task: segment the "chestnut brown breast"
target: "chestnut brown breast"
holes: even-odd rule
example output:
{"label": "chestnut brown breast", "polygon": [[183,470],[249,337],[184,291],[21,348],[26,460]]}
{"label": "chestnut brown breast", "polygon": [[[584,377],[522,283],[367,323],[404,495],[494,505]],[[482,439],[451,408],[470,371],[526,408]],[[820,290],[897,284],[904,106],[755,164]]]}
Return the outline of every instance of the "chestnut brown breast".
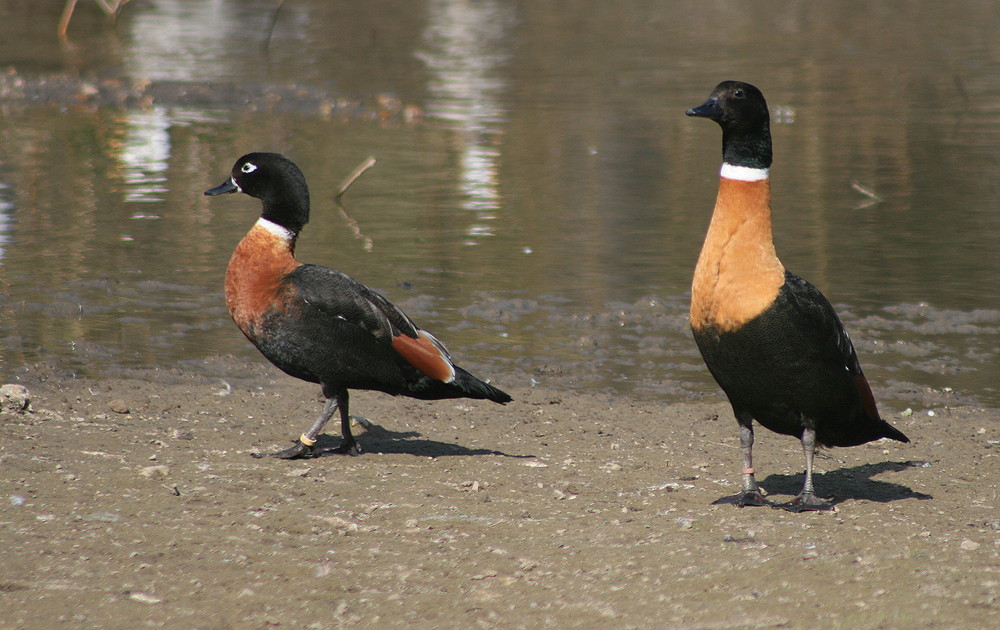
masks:
{"label": "chestnut brown breast", "polygon": [[785,269],[776,254],[772,237],[769,183],[767,179],[750,182],[722,178],[712,219],[694,272],[690,317],[691,325],[696,331],[711,325],[724,332],[736,330],[764,310],[775,300],[784,281]]}
{"label": "chestnut brown breast", "polygon": [[294,258],[292,243],[256,224],[241,241],[236,248],[230,260],[225,279],[225,291],[227,307],[234,321],[243,333],[250,336],[252,324],[270,310],[284,307],[286,296],[282,281],[284,276],[300,265]]}

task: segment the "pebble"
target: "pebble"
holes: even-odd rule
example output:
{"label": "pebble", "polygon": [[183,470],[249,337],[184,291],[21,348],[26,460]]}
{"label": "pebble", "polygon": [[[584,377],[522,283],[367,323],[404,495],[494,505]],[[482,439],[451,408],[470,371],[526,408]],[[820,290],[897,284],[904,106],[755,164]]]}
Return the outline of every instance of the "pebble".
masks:
{"label": "pebble", "polygon": [[498,571],[490,569],[478,574],[474,575],[469,579],[473,580],[478,581],[484,580],[489,578],[493,578],[498,576]]}
{"label": "pebble", "polygon": [[142,603],[149,604],[158,604],[162,602],[162,599],[151,594],[140,592],[130,592],[128,595],[129,599]]}
{"label": "pebble", "polygon": [[960,544],[960,548],[965,551],[975,551],[980,548],[980,544],[970,539],[964,539]]}
{"label": "pebble", "polygon": [[109,404],[109,409],[115,413],[122,414],[129,414],[130,410],[129,406],[123,400],[119,399],[113,399]]}
{"label": "pebble", "polygon": [[16,384],[5,384],[0,389],[0,410],[5,412],[18,413],[24,412],[28,410],[30,406],[30,393],[28,389],[22,385]]}
{"label": "pebble", "polygon": [[154,465],[142,468],[140,474],[145,477],[149,478],[157,476],[167,476],[171,473],[169,467],[165,465]]}
{"label": "pebble", "polygon": [[116,522],[122,519],[120,514],[109,512],[95,512],[83,516],[82,520],[86,521],[101,522]]}

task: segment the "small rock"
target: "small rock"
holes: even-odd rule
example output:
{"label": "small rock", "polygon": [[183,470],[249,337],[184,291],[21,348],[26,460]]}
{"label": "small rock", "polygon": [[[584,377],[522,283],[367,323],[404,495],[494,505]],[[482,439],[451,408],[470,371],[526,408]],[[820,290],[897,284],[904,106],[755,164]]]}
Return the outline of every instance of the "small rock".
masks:
{"label": "small rock", "polygon": [[128,592],[129,599],[142,603],[149,604],[158,604],[162,602],[160,598],[150,594],[141,592]]}
{"label": "small rock", "polygon": [[165,465],[155,465],[144,467],[140,472],[140,474],[145,477],[150,478],[158,476],[167,476],[171,473],[169,467]]}
{"label": "small rock", "polygon": [[334,572],[335,568],[332,563],[327,562],[319,564],[315,568],[315,577],[320,578],[325,577],[330,575]]}
{"label": "small rock", "polygon": [[28,410],[30,406],[30,393],[27,388],[22,385],[16,384],[5,384],[0,389],[0,410],[5,412],[18,413],[24,412]]}
{"label": "small rock", "polygon": [[555,499],[560,500],[575,499],[578,495],[574,492],[568,489],[564,490],[557,488],[553,489],[553,495]]}
{"label": "small rock", "polygon": [[965,551],[975,551],[980,548],[980,544],[970,539],[964,539],[960,544],[960,548]]}
{"label": "small rock", "polygon": [[494,570],[487,570],[481,573],[474,575],[469,579],[479,581],[491,578],[497,577],[498,572]]}
{"label": "small rock", "polygon": [[86,521],[101,522],[115,522],[120,521],[122,517],[119,514],[110,512],[95,512],[83,516],[82,520]]}
{"label": "small rock", "polygon": [[123,400],[119,399],[113,399],[109,404],[109,409],[115,413],[124,414],[129,414],[130,410],[129,406]]}

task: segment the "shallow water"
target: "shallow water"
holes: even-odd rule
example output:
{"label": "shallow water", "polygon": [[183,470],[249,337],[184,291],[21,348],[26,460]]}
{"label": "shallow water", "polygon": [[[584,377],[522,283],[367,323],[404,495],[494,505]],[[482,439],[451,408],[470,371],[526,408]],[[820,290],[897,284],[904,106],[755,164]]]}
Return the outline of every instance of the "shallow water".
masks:
{"label": "shallow water", "polygon": [[[200,193],[224,180],[235,158],[251,150],[280,150],[301,165],[312,187],[315,212],[298,246],[298,258],[342,269],[385,293],[446,342],[464,365],[503,384],[529,382],[670,399],[718,395],[688,334],[685,313],[690,277],[713,202],[720,155],[719,128],[683,115],[723,79],[740,78],[761,86],[772,108],[775,157],[772,173],[777,247],[787,267],[818,285],[842,312],[876,392],[892,410],[925,406],[929,387],[957,400],[1000,406],[1000,190],[995,173],[1000,142],[1000,54],[992,2],[791,3],[701,2],[695,8],[659,2],[575,3],[441,0],[351,3],[298,0],[284,2],[233,0],[132,1],[115,29],[88,3],[79,3],[66,46],[54,37],[60,4],[0,1],[0,65],[12,67],[0,91],[0,350],[5,380],[36,361],[58,362],[67,372],[111,376],[127,368],[159,366],[216,374],[214,355],[256,356],[225,314],[220,283],[230,251],[255,218],[258,203],[244,196],[206,198]],[[368,155],[379,160],[349,191],[342,211],[331,202],[339,182]]]}

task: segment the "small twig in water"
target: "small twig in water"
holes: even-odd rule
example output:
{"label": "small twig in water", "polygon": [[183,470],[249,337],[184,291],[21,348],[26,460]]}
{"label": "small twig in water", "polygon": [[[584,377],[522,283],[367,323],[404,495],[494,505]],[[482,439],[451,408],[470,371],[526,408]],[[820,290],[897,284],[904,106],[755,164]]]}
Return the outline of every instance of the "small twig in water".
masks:
{"label": "small twig in water", "polygon": [[342,204],[342,198],[348,189],[361,175],[372,167],[376,162],[375,157],[369,157],[356,168],[352,172],[341,184],[335,197],[335,202],[341,215],[355,234],[355,237],[361,239],[364,243],[363,247],[365,251],[372,251],[373,247],[373,240],[365,236],[362,232],[357,222],[347,214],[346,210]]}
{"label": "small twig in water", "polygon": [[276,6],[266,33],[265,40],[262,45],[262,49],[265,54],[270,52],[269,51],[274,32],[284,0],[277,0]]}
{"label": "small twig in water", "polygon": [[856,182],[851,182],[851,188],[856,191],[869,198],[869,200],[855,206],[857,209],[865,208],[883,201],[881,197],[871,189]]}
{"label": "small twig in water", "polygon": [[365,172],[371,168],[376,163],[376,159],[373,157],[369,157],[356,168],[341,184],[335,197],[335,199],[339,202],[342,197],[350,186]]}

